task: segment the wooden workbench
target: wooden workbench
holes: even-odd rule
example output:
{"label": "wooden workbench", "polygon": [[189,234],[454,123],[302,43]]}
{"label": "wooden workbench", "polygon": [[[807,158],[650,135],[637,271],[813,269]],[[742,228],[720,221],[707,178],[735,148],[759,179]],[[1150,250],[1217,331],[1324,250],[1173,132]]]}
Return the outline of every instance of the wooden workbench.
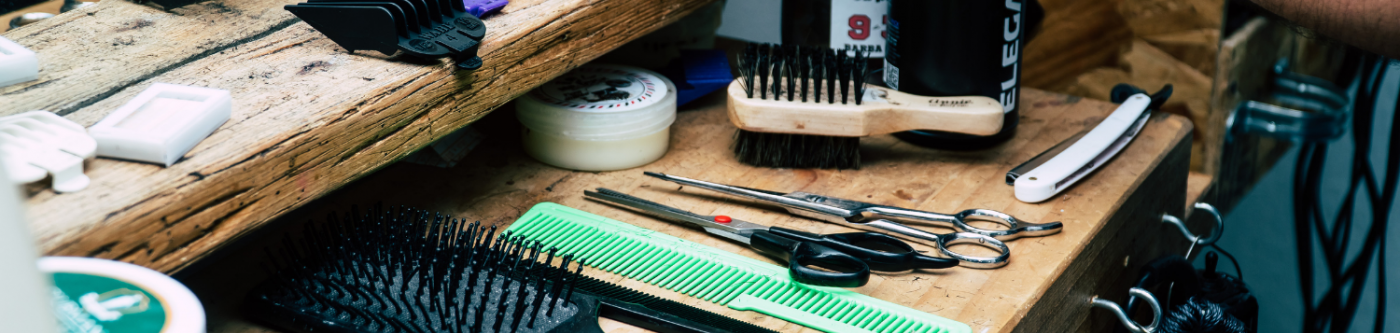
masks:
{"label": "wooden workbench", "polygon": [[281,7],[298,0],[211,0],[177,8],[162,9],[121,0],[108,0],[2,34],[39,54],[40,80],[0,88],[0,117],[38,109],[52,111],[88,127],[155,82],[227,89],[233,96],[232,118],[171,167],[103,159],[92,161],[86,170],[93,184],[79,192],[58,194],[40,185],[27,204],[27,216],[44,254],[118,259],[173,273],[288,211],[409,154],[538,85],[638,37],[674,21],[713,0],[514,0],[498,15],[486,18],[487,33],[479,52],[486,65],[473,72],[454,71],[450,63],[387,57],[374,52],[349,53]]}
{"label": "wooden workbench", "polygon": [[[210,333],[274,332],[238,315],[236,308],[247,289],[263,278],[257,267],[264,246],[269,246],[308,219],[348,210],[353,205],[409,205],[505,227],[536,203],[555,202],[769,262],[748,248],[704,233],[584,199],[582,190],[605,187],[701,213],[723,214],[750,221],[823,233],[850,232],[844,227],[791,216],[772,207],[755,206],[642,176],[642,171],[655,171],[738,185],[782,191],[803,191],[939,212],[976,208],[996,209],[1033,222],[1063,221],[1065,231],[1051,236],[1010,241],[1011,263],[1003,268],[986,270],[960,268],[895,275],[875,275],[859,292],[972,325],[973,332],[1033,332],[1106,331],[1117,322],[1104,311],[1089,309],[1089,298],[1095,295],[1124,302],[1129,279],[1143,263],[1166,253],[1181,253],[1189,243],[1173,228],[1160,222],[1161,214],[1181,215],[1185,206],[1191,125],[1185,117],[1157,114],[1123,154],[1063,194],[1039,205],[1018,202],[1002,178],[1008,169],[1082,129],[1095,125],[1116,106],[1108,103],[1030,90],[1023,93],[1023,116],[1015,139],[997,148],[978,152],[950,152],[918,148],[886,136],[862,139],[863,167],[859,170],[806,170],[754,168],[738,164],[729,151],[734,129],[726,120],[723,95],[714,94],[683,108],[673,129],[672,147],[664,158],[645,167],[611,172],[575,172],[542,165],[521,153],[518,128],[511,112],[498,112],[475,125],[487,138],[455,168],[443,169],[399,162],[281,219],[247,246],[207,262],[182,278],[204,300],[211,319]],[[783,332],[806,331],[801,326],[757,313],[737,311],[590,268],[585,273]],[[609,332],[636,332],[635,328],[608,322]]]}

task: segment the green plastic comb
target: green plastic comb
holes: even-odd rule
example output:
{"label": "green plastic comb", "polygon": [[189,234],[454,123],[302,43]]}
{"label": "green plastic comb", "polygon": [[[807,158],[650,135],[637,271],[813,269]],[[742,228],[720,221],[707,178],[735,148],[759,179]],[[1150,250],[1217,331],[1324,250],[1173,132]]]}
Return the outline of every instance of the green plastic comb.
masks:
{"label": "green plastic comb", "polygon": [[792,281],[786,268],[553,203],[545,202],[536,205],[506,230],[512,233],[559,249],[560,253],[571,254],[587,265],[740,310],[755,311],[826,332],[924,332],[971,333],[968,325],[844,289],[810,286]]}

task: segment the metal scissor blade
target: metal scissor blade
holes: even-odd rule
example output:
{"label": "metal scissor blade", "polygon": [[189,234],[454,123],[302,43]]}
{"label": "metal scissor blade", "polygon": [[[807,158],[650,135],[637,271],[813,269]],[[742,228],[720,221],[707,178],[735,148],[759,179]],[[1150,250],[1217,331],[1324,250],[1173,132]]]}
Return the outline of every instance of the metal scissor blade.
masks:
{"label": "metal scissor blade", "polygon": [[708,232],[713,235],[714,235],[729,239],[746,244],[751,244],[750,237],[733,233],[726,231],[713,228],[703,228]]}
{"label": "metal scissor blade", "polygon": [[[741,242],[748,243],[746,235],[756,228],[766,229],[767,227],[751,223],[735,220],[729,223],[721,223],[715,222],[713,217],[696,214],[685,210],[660,204],[605,188],[597,188],[597,192],[585,191],[585,196],[596,199],[633,208],[657,217],[702,228],[712,233],[728,238],[736,239],[730,236],[745,238]],[[720,231],[726,234],[715,233],[715,231]]]}
{"label": "metal scissor blade", "polygon": [[790,208],[794,208],[837,216],[846,216],[849,212],[843,209],[813,202],[787,197],[785,193],[714,183],[653,172],[644,172],[645,175],[685,185],[707,189],[731,195],[764,201]]}

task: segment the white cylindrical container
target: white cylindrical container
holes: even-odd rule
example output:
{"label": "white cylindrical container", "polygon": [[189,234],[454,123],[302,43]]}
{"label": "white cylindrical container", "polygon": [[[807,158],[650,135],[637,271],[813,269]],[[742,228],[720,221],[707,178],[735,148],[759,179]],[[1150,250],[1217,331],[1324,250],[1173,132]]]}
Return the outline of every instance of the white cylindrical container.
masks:
{"label": "white cylindrical container", "polygon": [[676,117],[676,87],[667,78],[654,72],[634,67],[610,65],[585,65],[550,82],[516,100],[517,116],[523,126],[523,142],[527,154],[544,163],[563,168],[586,171],[605,171],[626,169],[645,165],[662,157],[668,149],[671,125]]}
{"label": "white cylindrical container", "polygon": [[5,332],[57,332],[49,303],[51,286],[48,275],[39,271],[36,264],[38,254],[24,217],[22,196],[18,187],[12,185],[5,163],[0,163],[0,285],[6,286],[5,299],[0,305],[0,322]]}
{"label": "white cylindrical container", "polygon": [[52,274],[54,281],[53,297],[55,313],[59,323],[69,332],[152,333],[205,333],[205,314],[201,304],[192,292],[179,282],[162,273],[137,265],[102,259],[71,257],[43,257],[38,262],[39,270]]}

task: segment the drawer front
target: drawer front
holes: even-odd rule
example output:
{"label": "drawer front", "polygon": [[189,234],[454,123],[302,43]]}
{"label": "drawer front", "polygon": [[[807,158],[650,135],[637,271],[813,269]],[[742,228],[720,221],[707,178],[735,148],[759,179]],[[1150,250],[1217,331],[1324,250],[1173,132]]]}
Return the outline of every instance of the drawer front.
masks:
{"label": "drawer front", "polygon": [[[1168,254],[1184,254],[1191,243],[1172,225],[1160,221],[1163,213],[1181,217],[1186,207],[1186,183],[1190,159],[1190,136],[1182,139],[1160,162],[1151,173],[1121,205],[1104,226],[1047,289],[1015,327],[1015,332],[1107,332],[1120,322],[1108,311],[1091,309],[1090,300],[1095,296],[1123,304],[1140,268],[1149,261]],[[1187,222],[1193,231],[1204,231],[1209,225],[1208,219],[1199,218]],[[1148,315],[1142,315],[1144,324],[1149,321]]]}

